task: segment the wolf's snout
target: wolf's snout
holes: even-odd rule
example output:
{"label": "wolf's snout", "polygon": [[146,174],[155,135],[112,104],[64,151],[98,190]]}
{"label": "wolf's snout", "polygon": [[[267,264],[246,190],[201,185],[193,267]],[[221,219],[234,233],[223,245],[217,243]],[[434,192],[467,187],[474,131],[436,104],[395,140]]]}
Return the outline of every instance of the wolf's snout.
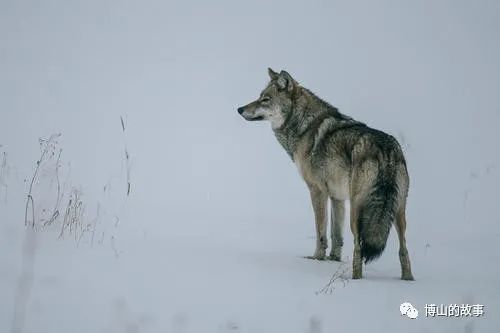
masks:
{"label": "wolf's snout", "polygon": [[244,112],[244,108],[243,107],[239,107],[237,110],[240,115]]}

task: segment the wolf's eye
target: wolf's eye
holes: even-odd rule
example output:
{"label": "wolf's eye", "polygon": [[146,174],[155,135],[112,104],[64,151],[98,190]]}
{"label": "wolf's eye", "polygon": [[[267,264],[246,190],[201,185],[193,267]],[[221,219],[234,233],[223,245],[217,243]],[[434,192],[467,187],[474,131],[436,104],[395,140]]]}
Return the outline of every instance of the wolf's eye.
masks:
{"label": "wolf's eye", "polygon": [[261,102],[266,103],[270,101],[271,99],[267,96],[266,96],[262,98],[261,101]]}

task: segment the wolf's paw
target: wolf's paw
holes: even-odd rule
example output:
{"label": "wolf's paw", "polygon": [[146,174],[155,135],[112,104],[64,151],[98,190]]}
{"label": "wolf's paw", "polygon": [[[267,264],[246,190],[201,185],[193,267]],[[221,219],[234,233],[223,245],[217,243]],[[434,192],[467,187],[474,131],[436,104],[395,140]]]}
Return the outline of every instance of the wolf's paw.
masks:
{"label": "wolf's paw", "polygon": [[341,262],[341,248],[339,247],[332,249],[329,256],[328,257],[329,260]]}
{"label": "wolf's paw", "polygon": [[305,258],[309,259],[320,260],[325,260],[325,250],[321,248],[316,250],[313,256],[306,256]]}
{"label": "wolf's paw", "polygon": [[412,274],[410,273],[406,273],[408,274],[403,274],[401,277],[402,280],[410,281],[414,281],[415,280]]}
{"label": "wolf's paw", "polygon": [[319,260],[321,261],[325,260],[325,256],[321,257],[311,256],[304,256],[304,258],[314,260]]}
{"label": "wolf's paw", "polygon": [[327,258],[328,260],[340,262],[342,261],[340,256],[339,256],[335,254],[330,254]]}

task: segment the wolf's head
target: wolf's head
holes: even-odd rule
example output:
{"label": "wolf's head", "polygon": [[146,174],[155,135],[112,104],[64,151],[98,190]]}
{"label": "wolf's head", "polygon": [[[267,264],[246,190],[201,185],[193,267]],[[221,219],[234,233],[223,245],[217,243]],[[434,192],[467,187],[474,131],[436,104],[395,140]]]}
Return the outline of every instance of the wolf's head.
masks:
{"label": "wolf's head", "polygon": [[261,120],[266,120],[270,121],[273,129],[278,129],[283,125],[288,115],[291,111],[293,95],[299,84],[293,79],[289,73],[283,70],[278,74],[269,67],[268,72],[271,80],[261,93],[258,99],[244,106],[238,108],[238,113],[243,116],[246,120],[252,121]]}

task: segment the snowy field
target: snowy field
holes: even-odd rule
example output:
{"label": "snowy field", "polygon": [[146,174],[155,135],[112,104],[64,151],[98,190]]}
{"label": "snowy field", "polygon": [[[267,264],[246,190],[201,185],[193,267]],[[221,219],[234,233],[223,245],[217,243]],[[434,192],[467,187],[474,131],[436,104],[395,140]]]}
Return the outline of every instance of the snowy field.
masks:
{"label": "snowy field", "polygon": [[[188,4],[162,1],[0,2],[0,332],[88,333],[93,332],[307,332],[498,332],[500,328],[500,220],[498,212],[500,193],[500,34],[500,2],[444,1],[400,2],[381,1],[348,2],[201,2]],[[300,82],[346,114],[397,137],[406,152],[411,180],[407,212],[407,239],[415,282],[401,281],[396,232],[392,230],[383,257],[365,267],[363,280],[351,280],[352,236],[346,221],[343,263],[303,259],[315,248],[315,231],[308,191],[292,162],[276,141],[268,124],[245,122],[235,109],[253,100],[268,81],[267,68],[286,69]],[[425,318],[424,304],[484,304],[484,315],[479,317]],[[404,301],[412,303],[421,316],[413,320],[401,315],[398,308]]]}

